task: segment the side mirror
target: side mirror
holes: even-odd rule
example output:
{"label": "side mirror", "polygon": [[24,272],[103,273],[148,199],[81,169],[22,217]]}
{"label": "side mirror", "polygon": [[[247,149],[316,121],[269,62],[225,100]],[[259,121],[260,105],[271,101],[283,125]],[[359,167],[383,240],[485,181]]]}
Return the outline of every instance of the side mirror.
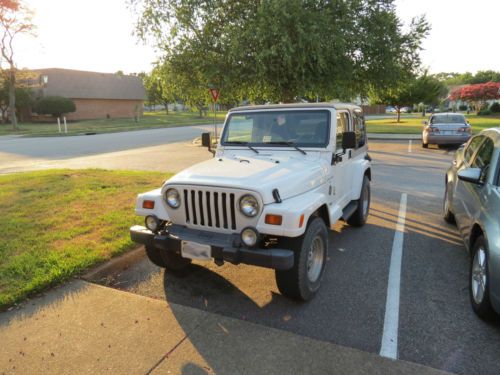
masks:
{"label": "side mirror", "polygon": [[215,151],[213,150],[212,149],[212,142],[211,133],[207,132],[201,134],[201,145],[208,148],[208,151],[215,155]]}
{"label": "side mirror", "polygon": [[481,178],[481,174],[482,172],[480,168],[466,168],[466,169],[459,171],[457,175],[460,180],[476,184],[481,184],[480,180]]}
{"label": "side mirror", "polygon": [[357,143],[356,140],[356,136],[355,132],[344,132],[342,138],[342,147],[344,150],[347,149],[352,149],[356,148]]}
{"label": "side mirror", "polygon": [[207,132],[201,134],[201,145],[204,147],[208,147],[210,150],[211,144],[211,133]]}

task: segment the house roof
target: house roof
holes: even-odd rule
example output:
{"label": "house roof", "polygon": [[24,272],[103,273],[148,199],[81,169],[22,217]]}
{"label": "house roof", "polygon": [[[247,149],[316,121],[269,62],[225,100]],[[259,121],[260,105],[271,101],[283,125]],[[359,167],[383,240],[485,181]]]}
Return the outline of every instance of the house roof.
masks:
{"label": "house roof", "polygon": [[47,69],[35,69],[34,71],[47,76],[47,81],[43,86],[42,90],[44,96],[61,96],[73,99],[114,99],[141,100],[145,99],[146,93],[141,79],[135,76],[123,75],[65,69],[55,68],[49,68]]}

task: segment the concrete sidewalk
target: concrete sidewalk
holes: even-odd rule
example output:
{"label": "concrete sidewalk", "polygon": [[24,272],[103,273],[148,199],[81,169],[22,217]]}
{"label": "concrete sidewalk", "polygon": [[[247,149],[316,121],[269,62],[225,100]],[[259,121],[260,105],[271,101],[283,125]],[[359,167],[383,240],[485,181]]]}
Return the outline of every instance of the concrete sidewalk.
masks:
{"label": "concrete sidewalk", "polygon": [[443,372],[407,362],[387,359],[371,353],[367,353],[312,339],[287,332],[191,308],[96,285],[77,279],[60,288],[51,290],[43,297],[29,301],[23,308],[0,314],[0,333],[2,348],[0,352],[0,374],[93,374],[106,372],[116,374],[178,374],[243,374],[247,373],[300,374],[442,374]]}

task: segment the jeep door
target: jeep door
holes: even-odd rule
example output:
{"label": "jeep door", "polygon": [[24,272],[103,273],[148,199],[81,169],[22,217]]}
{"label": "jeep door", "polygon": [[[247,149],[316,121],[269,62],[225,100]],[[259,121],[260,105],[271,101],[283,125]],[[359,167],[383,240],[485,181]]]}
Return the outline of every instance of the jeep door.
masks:
{"label": "jeep door", "polygon": [[351,189],[352,177],[351,172],[349,169],[351,154],[350,150],[346,150],[346,154],[340,155],[343,153],[342,144],[343,132],[351,131],[352,127],[352,117],[348,110],[336,110],[336,128],[335,137],[335,143],[336,145],[334,154],[339,155],[336,159],[332,166],[333,181],[332,179],[334,201],[341,207],[345,207],[351,200]]}

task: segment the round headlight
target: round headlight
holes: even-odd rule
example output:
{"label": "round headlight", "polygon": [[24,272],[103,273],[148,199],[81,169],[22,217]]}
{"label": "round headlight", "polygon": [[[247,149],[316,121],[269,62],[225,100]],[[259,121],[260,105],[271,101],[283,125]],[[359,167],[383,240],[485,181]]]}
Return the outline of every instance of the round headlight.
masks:
{"label": "round headlight", "polygon": [[249,227],[242,229],[241,235],[241,239],[242,243],[248,247],[253,247],[257,244],[258,238],[258,232],[253,228]]}
{"label": "round headlight", "polygon": [[259,205],[257,200],[254,196],[250,195],[244,195],[239,201],[239,208],[241,213],[248,217],[253,217],[257,215],[259,211]]}
{"label": "round headlight", "polygon": [[159,229],[160,225],[160,221],[159,220],[156,216],[152,215],[148,215],[150,216],[146,216],[145,220],[145,224],[148,229],[153,232],[155,232]]}
{"label": "round headlight", "polygon": [[181,203],[179,192],[175,189],[171,188],[166,191],[165,196],[166,201],[169,206],[174,209],[179,207]]}

